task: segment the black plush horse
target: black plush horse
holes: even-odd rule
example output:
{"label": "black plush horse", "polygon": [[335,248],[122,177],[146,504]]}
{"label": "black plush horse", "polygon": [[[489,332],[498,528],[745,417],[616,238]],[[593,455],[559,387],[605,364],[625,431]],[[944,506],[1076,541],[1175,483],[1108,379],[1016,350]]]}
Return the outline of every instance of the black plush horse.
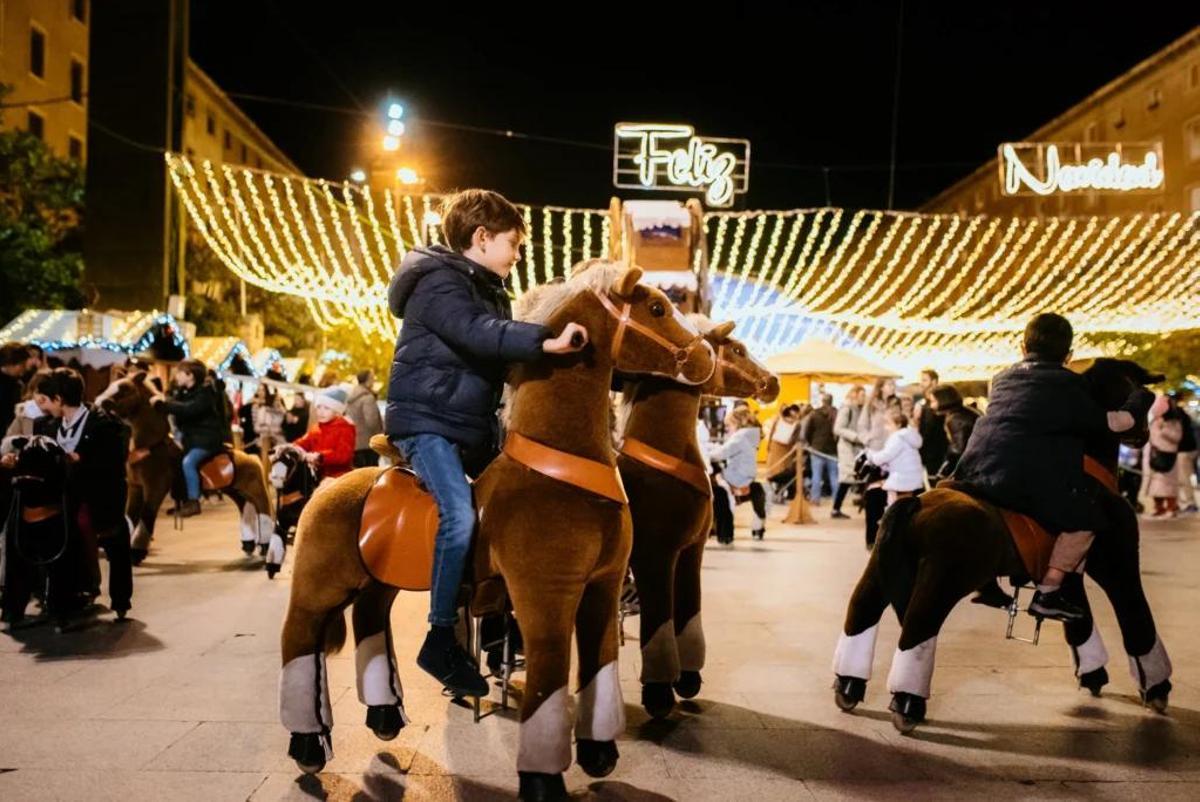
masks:
{"label": "black plush horse", "polygon": [[78,535],[70,518],[66,501],[67,455],[54,438],[36,435],[10,437],[3,440],[0,450],[10,471],[11,504],[4,517],[5,569],[4,619],[12,626],[19,625],[25,617],[25,609],[37,586],[43,587],[46,611],[61,630],[68,622],[69,613],[78,607],[77,569],[71,548]]}
{"label": "black plush horse", "polygon": [[284,444],[274,448],[271,455],[272,465],[269,478],[277,493],[275,530],[264,553],[266,558],[265,568],[270,579],[274,577],[282,567],[287,544],[293,539],[301,513],[319,484],[319,476],[308,461],[304,450],[292,444]]}
{"label": "black plush horse", "polygon": [[[834,657],[835,699],[842,710],[852,710],[863,698],[871,673],[878,622],[889,603],[894,608],[903,627],[888,679],[894,726],[906,733],[924,720],[933,669],[937,635],[949,612],[964,597],[1000,576],[1030,580],[998,509],[955,488],[950,482],[915,498],[901,499],[889,509],[880,525],[880,536],[850,600],[843,631]],[[1086,564],[1087,573],[1103,589],[1114,607],[1133,675],[1144,702],[1159,712],[1166,711],[1171,667],[1141,585],[1136,514],[1123,497],[1107,492],[1100,503],[1109,526],[1097,534]],[[1117,411],[1135,388],[1163,380],[1129,361],[1098,358],[1083,374],[1096,401],[1105,409]],[[1106,655],[1090,617],[1065,628],[1082,684],[1095,692],[1108,679],[1103,667]],[[1147,436],[1144,421],[1122,436],[1106,432],[1085,443],[1085,453],[1116,478],[1119,442],[1144,442]],[[1073,574],[1063,586],[1076,601],[1086,607],[1082,578]]]}

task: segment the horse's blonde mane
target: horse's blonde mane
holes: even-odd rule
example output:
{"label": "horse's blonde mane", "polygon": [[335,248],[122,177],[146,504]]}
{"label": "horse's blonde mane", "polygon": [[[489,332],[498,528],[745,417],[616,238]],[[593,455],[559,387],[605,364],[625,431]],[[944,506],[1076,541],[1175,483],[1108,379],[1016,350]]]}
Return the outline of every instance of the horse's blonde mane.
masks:
{"label": "horse's blonde mane", "polygon": [[704,335],[708,334],[720,324],[712,320],[702,313],[693,312],[684,315],[700,333]]}
{"label": "horse's blonde mane", "polygon": [[597,259],[582,261],[572,268],[570,277],[565,280],[537,286],[524,293],[517,302],[514,310],[516,319],[527,322],[545,324],[561,306],[581,291],[592,289],[604,293],[612,288],[618,279],[629,267],[626,263]]}

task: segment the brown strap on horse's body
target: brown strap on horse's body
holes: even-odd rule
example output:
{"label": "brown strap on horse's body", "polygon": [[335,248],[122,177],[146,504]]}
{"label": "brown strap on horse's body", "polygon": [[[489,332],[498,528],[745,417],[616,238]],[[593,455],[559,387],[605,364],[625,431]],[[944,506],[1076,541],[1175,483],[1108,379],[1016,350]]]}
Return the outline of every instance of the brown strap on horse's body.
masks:
{"label": "brown strap on horse's body", "polygon": [[23,522],[31,524],[44,521],[59,515],[61,511],[59,507],[55,506],[36,507],[32,506],[23,506],[21,510],[21,517]]}
{"label": "brown strap on horse's body", "polygon": [[[717,386],[723,386],[725,373],[730,373],[739,377],[755,388],[756,394],[762,394],[766,389],[770,379],[766,377],[759,378],[752,375],[734,363],[723,358],[727,345],[723,344],[717,347],[716,351],[715,370]],[[774,429],[774,423],[771,430],[773,435]]]}
{"label": "brown strap on horse's body", "polygon": [[1093,457],[1086,455],[1084,457],[1084,472],[1098,481],[1110,492],[1114,494],[1119,494],[1118,480],[1114,473]]}
{"label": "brown strap on horse's body", "polygon": [[628,504],[628,499],[616,467],[555,449],[530,439],[516,432],[509,432],[502,452],[522,465],[542,474],[622,504]]}
{"label": "brown strap on horse's body", "polygon": [[689,485],[706,497],[711,495],[711,487],[707,473],[704,469],[681,458],[670,455],[634,438],[626,438],[620,452],[630,458],[667,474]]}
{"label": "brown strap on horse's body", "polygon": [[292,491],[280,497],[278,503],[282,507],[288,506],[302,500],[304,496],[303,492],[299,491]]}
{"label": "brown strap on horse's body", "polygon": [[677,345],[650,328],[640,323],[632,318],[632,304],[626,301],[619,310],[606,293],[593,289],[593,293],[611,316],[617,320],[617,327],[613,336],[610,356],[614,364],[618,362],[618,357],[627,329],[635,331],[671,353],[677,365],[682,366],[690,357],[693,351],[704,342],[703,334],[698,333],[686,344],[682,346]]}

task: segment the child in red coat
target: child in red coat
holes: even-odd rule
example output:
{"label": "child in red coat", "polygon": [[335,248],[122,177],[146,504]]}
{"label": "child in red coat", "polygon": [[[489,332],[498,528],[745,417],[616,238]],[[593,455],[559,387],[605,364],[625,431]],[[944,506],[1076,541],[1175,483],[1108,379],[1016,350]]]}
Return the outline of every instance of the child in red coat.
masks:
{"label": "child in red coat", "polygon": [[321,392],[316,398],[314,406],[318,423],[317,427],[296,441],[295,445],[308,452],[307,459],[318,468],[321,478],[335,478],[352,470],[356,436],[355,425],[343,416],[346,408],[347,392],[340,388],[331,388]]}

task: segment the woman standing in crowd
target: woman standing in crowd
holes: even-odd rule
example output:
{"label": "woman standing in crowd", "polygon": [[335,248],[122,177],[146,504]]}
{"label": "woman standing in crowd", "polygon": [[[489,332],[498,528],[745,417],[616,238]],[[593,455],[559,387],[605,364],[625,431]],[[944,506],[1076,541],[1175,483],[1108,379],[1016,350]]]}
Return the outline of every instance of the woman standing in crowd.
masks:
{"label": "woman standing in crowd", "polygon": [[293,443],[306,434],[309,427],[309,408],[306,397],[303,392],[297,392],[293,399],[291,408],[286,412],[282,428],[283,436],[289,442]]}
{"label": "woman standing in crowd", "polygon": [[1175,517],[1178,513],[1179,475],[1177,466],[1179,446],[1183,438],[1183,429],[1179,420],[1170,415],[1170,399],[1166,396],[1159,396],[1151,409],[1150,437],[1145,459],[1145,467],[1149,480],[1148,493],[1154,501],[1154,518]]}
{"label": "woman standing in crowd", "polygon": [[258,452],[262,458],[265,470],[269,475],[270,467],[270,455],[273,448],[283,442],[283,427],[286,410],[280,397],[273,387],[261,384],[255,394],[253,400],[253,423],[257,438]]}
{"label": "woman standing in crowd", "polygon": [[[931,392],[930,407],[944,422],[946,446],[944,459],[933,475],[943,479],[951,475],[967,445],[975,424],[980,416],[978,412],[965,406],[962,396],[956,388],[951,385],[938,385]],[[927,452],[923,452],[923,458]]]}
{"label": "woman standing in crowd", "polygon": [[845,519],[849,517],[841,509],[847,494],[857,482],[855,475],[855,462],[861,450],[861,440],[858,430],[858,423],[861,416],[865,394],[864,387],[854,384],[847,393],[845,401],[838,410],[834,426],[834,433],[837,438],[838,472],[838,489],[834,499],[831,519]]}
{"label": "woman standing in crowd", "polygon": [[184,453],[182,466],[187,498],[181,505],[180,514],[183,518],[200,514],[201,482],[199,472],[200,464],[223,448],[228,432],[228,422],[226,416],[226,400],[223,395],[209,379],[205,365],[197,359],[187,359],[178,364],[173,374],[174,388],[164,402],[166,410],[174,419],[181,436]]}
{"label": "woman standing in crowd", "polygon": [[[896,395],[895,381],[890,378],[878,378],[865,400],[858,422],[858,435],[861,444],[865,449],[879,451],[883,449],[888,438],[887,423],[887,412],[893,408],[899,410],[900,402]],[[887,492],[883,486],[883,480],[878,480],[869,484],[864,494],[865,528],[865,538],[868,549],[873,547],[879,522],[887,505]]]}
{"label": "woman standing in crowd", "polygon": [[[725,442],[709,450],[709,457],[712,461],[724,463],[720,471],[733,496],[736,505],[749,500],[753,508],[752,538],[762,540],[765,533],[766,507],[766,495],[762,484],[756,480],[758,450],[762,435],[761,425],[749,407],[737,407],[727,416],[726,425],[729,434]],[[718,538],[720,542],[731,543],[733,538],[733,526],[732,515],[728,514],[727,519],[718,524]],[[714,504],[714,515],[724,517],[721,513]]]}
{"label": "woman standing in crowd", "polygon": [[372,467],[378,465],[379,457],[370,447],[371,436],[382,433],[384,428],[376,394],[372,388],[374,377],[372,370],[359,371],[356,377],[357,383],[347,396],[345,417],[354,424],[356,432],[354,467]]}
{"label": "woman standing in crowd", "polygon": [[771,487],[776,503],[784,503],[792,498],[795,492],[797,460],[795,450],[799,429],[800,406],[796,404],[788,404],[781,409],[779,414],[772,422],[768,430],[767,479]]}

